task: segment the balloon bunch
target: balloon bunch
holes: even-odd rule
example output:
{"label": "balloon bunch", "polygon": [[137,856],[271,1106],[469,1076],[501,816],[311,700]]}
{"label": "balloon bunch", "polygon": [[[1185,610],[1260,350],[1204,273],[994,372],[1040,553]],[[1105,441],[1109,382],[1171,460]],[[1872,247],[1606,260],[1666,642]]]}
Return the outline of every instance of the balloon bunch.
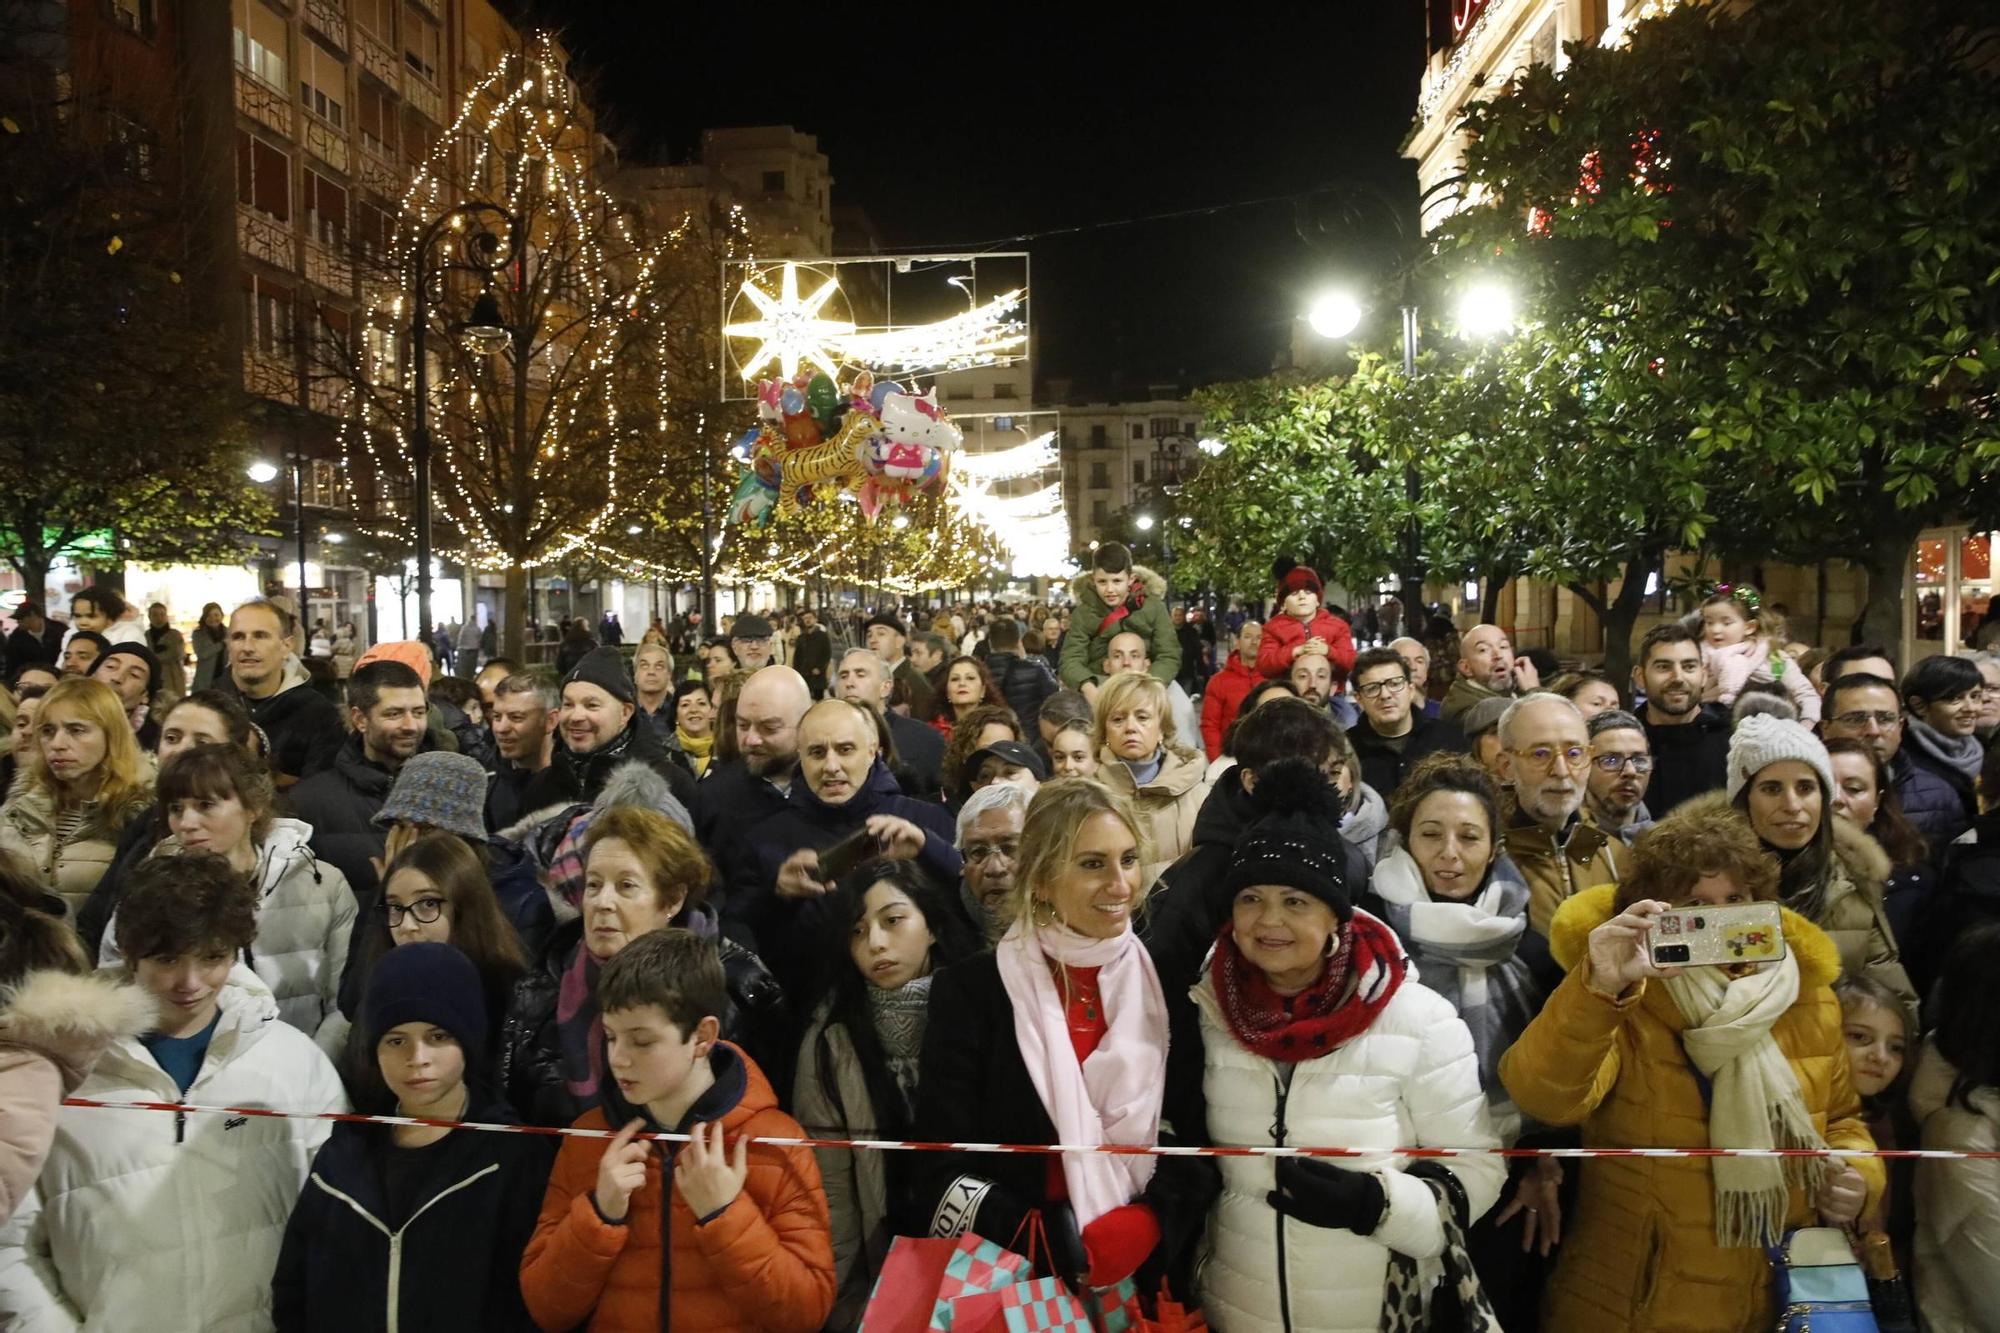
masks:
{"label": "balloon bunch", "polygon": [[802,507],[825,495],[851,494],[871,524],[886,504],[906,504],[916,493],[941,491],[945,483],[949,454],[961,446],[962,434],[938,405],[935,390],[919,396],[895,381],[877,381],[864,370],[843,390],[828,373],[800,374],[790,382],[768,380],[758,382],[758,424],[737,441],[733,453],[748,465],[732,499],[728,518],[741,525],[766,527],[775,511]]}

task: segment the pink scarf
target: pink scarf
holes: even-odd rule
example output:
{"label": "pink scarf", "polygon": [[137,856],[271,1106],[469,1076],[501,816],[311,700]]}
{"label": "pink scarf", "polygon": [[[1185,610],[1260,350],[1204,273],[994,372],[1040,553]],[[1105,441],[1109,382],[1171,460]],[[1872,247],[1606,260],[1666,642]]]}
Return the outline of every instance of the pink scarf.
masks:
{"label": "pink scarf", "polygon": [[[1062,926],[1036,927],[1017,919],[997,947],[998,970],[1014,1011],[1017,1041],[1024,1065],[1062,1143],[1152,1145],[1158,1142],[1168,1036],[1165,1000],[1154,966],[1138,937],[1129,928],[1113,939],[1091,939]],[[1149,1182],[1157,1162],[1151,1155],[1064,1154],[1064,1176],[1079,1228],[1134,1199]],[[1051,974],[1050,959],[1069,967],[1097,967],[1108,1028],[1097,1048],[1080,1066],[1070,1039],[1063,1000]]]}

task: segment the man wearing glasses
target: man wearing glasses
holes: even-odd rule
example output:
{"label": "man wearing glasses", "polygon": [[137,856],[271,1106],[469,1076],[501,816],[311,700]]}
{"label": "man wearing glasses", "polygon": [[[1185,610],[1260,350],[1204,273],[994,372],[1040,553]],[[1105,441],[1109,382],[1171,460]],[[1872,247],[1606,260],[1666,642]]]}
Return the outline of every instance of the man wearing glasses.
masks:
{"label": "man wearing glasses", "polygon": [[1418,696],[1409,668],[1392,646],[1367,649],[1357,657],[1351,678],[1362,715],[1347,733],[1361,762],[1363,781],[1378,792],[1389,796],[1399,787],[1405,774],[1423,757],[1441,751],[1464,753],[1468,744],[1458,724],[1423,716],[1416,707]]}
{"label": "man wearing glasses", "polygon": [[1561,902],[1585,889],[1617,881],[1621,869],[1620,843],[1582,814],[1591,754],[1586,722],[1574,704],[1558,695],[1534,692],[1510,704],[1499,725],[1499,778],[1514,789],[1516,808],[1503,835],[1504,848],[1529,885],[1529,926],[1544,937]]}
{"label": "man wearing glasses", "polygon": [[1654,762],[1649,805],[1656,815],[1664,815],[1691,797],[1725,786],[1730,727],[1725,710],[1719,705],[1705,705],[1700,701],[1706,683],[1701,644],[1694,631],[1677,619],[1657,626],[1643,637],[1634,671],[1634,686],[1643,689],[1646,700],[1642,724]]}
{"label": "man wearing glasses", "polygon": [[1640,720],[1624,710],[1609,709],[1591,718],[1587,725],[1590,741],[1590,771],[1587,778],[1586,812],[1601,830],[1619,837],[1627,846],[1655,822],[1644,803],[1654,767],[1649,744]]}
{"label": "man wearing glasses", "polygon": [[1827,740],[1847,738],[1862,741],[1889,770],[1905,816],[1925,837],[1933,863],[1942,861],[1946,847],[1966,827],[1962,803],[1956,790],[1944,779],[1902,753],[1906,725],[1897,689],[1890,679],[1851,671],[1836,678],[1824,692],[1822,732]]}

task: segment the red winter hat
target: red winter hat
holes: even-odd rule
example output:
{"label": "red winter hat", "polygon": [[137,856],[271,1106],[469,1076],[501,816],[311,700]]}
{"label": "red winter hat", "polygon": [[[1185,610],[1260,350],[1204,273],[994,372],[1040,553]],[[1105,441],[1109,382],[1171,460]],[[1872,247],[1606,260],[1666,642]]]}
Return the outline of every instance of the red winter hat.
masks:
{"label": "red winter hat", "polygon": [[1308,566],[1299,564],[1289,557],[1282,557],[1274,563],[1273,572],[1278,584],[1279,596],[1283,597],[1300,590],[1311,590],[1316,596],[1323,594],[1323,586],[1319,575]]}

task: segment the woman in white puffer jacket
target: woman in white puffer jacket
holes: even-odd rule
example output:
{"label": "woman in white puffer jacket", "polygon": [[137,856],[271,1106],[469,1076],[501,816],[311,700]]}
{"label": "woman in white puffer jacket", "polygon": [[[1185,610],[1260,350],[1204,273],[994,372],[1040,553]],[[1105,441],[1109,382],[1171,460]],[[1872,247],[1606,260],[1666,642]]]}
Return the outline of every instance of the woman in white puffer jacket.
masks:
{"label": "woman in white puffer jacket", "polygon": [[[257,941],[246,960],[273,993],[284,1021],[315,1038],[331,1058],[339,1058],[349,1024],[338,1008],[338,992],[358,911],[355,896],[339,868],[315,857],[308,846],[312,827],[298,820],[274,817],[271,780],[259,761],[234,745],[213,743],[178,754],[165,766],[158,783],[158,804],[170,833],[154,851],[155,857],[200,850],[222,855],[257,887]],[[121,962],[115,912],[100,949],[99,964],[113,967]]]}
{"label": "woman in white puffer jacket", "polygon": [[[52,1149],[34,1189],[0,1231],[0,1327],[19,1333],[123,1333],[260,1333],[271,1328],[271,1282],[287,1220],[330,1124],[323,1120],[74,1107],[61,1108]],[[127,970],[160,1006],[157,1030],[113,1042],[76,1093],[80,1098],[266,1108],[314,1113],[348,1109],[334,1067],[306,1036],[279,1020],[276,1003],[258,976],[234,960],[257,934],[251,889],[214,857],[191,856],[153,859],[135,870],[121,909],[120,936],[126,953],[139,961]]]}
{"label": "woman in white puffer jacket", "polygon": [[[1237,846],[1227,875],[1233,911],[1192,994],[1201,1016],[1209,1140],[1219,1146],[1344,1147],[1371,1151],[1363,1158],[1222,1158],[1223,1191],[1211,1213],[1207,1259],[1198,1276],[1202,1305],[1215,1327],[1233,1333],[1418,1327],[1443,1274],[1452,1238],[1493,1205],[1507,1173],[1500,1157],[1474,1156],[1416,1163],[1391,1151],[1402,1146],[1498,1147],[1470,1034],[1449,1003],[1417,982],[1393,931],[1350,905],[1345,854],[1334,832],[1338,796],[1308,763],[1285,761],[1260,776],[1255,796],[1267,812]],[[1395,1304],[1400,1322],[1384,1323],[1385,1303]]]}

